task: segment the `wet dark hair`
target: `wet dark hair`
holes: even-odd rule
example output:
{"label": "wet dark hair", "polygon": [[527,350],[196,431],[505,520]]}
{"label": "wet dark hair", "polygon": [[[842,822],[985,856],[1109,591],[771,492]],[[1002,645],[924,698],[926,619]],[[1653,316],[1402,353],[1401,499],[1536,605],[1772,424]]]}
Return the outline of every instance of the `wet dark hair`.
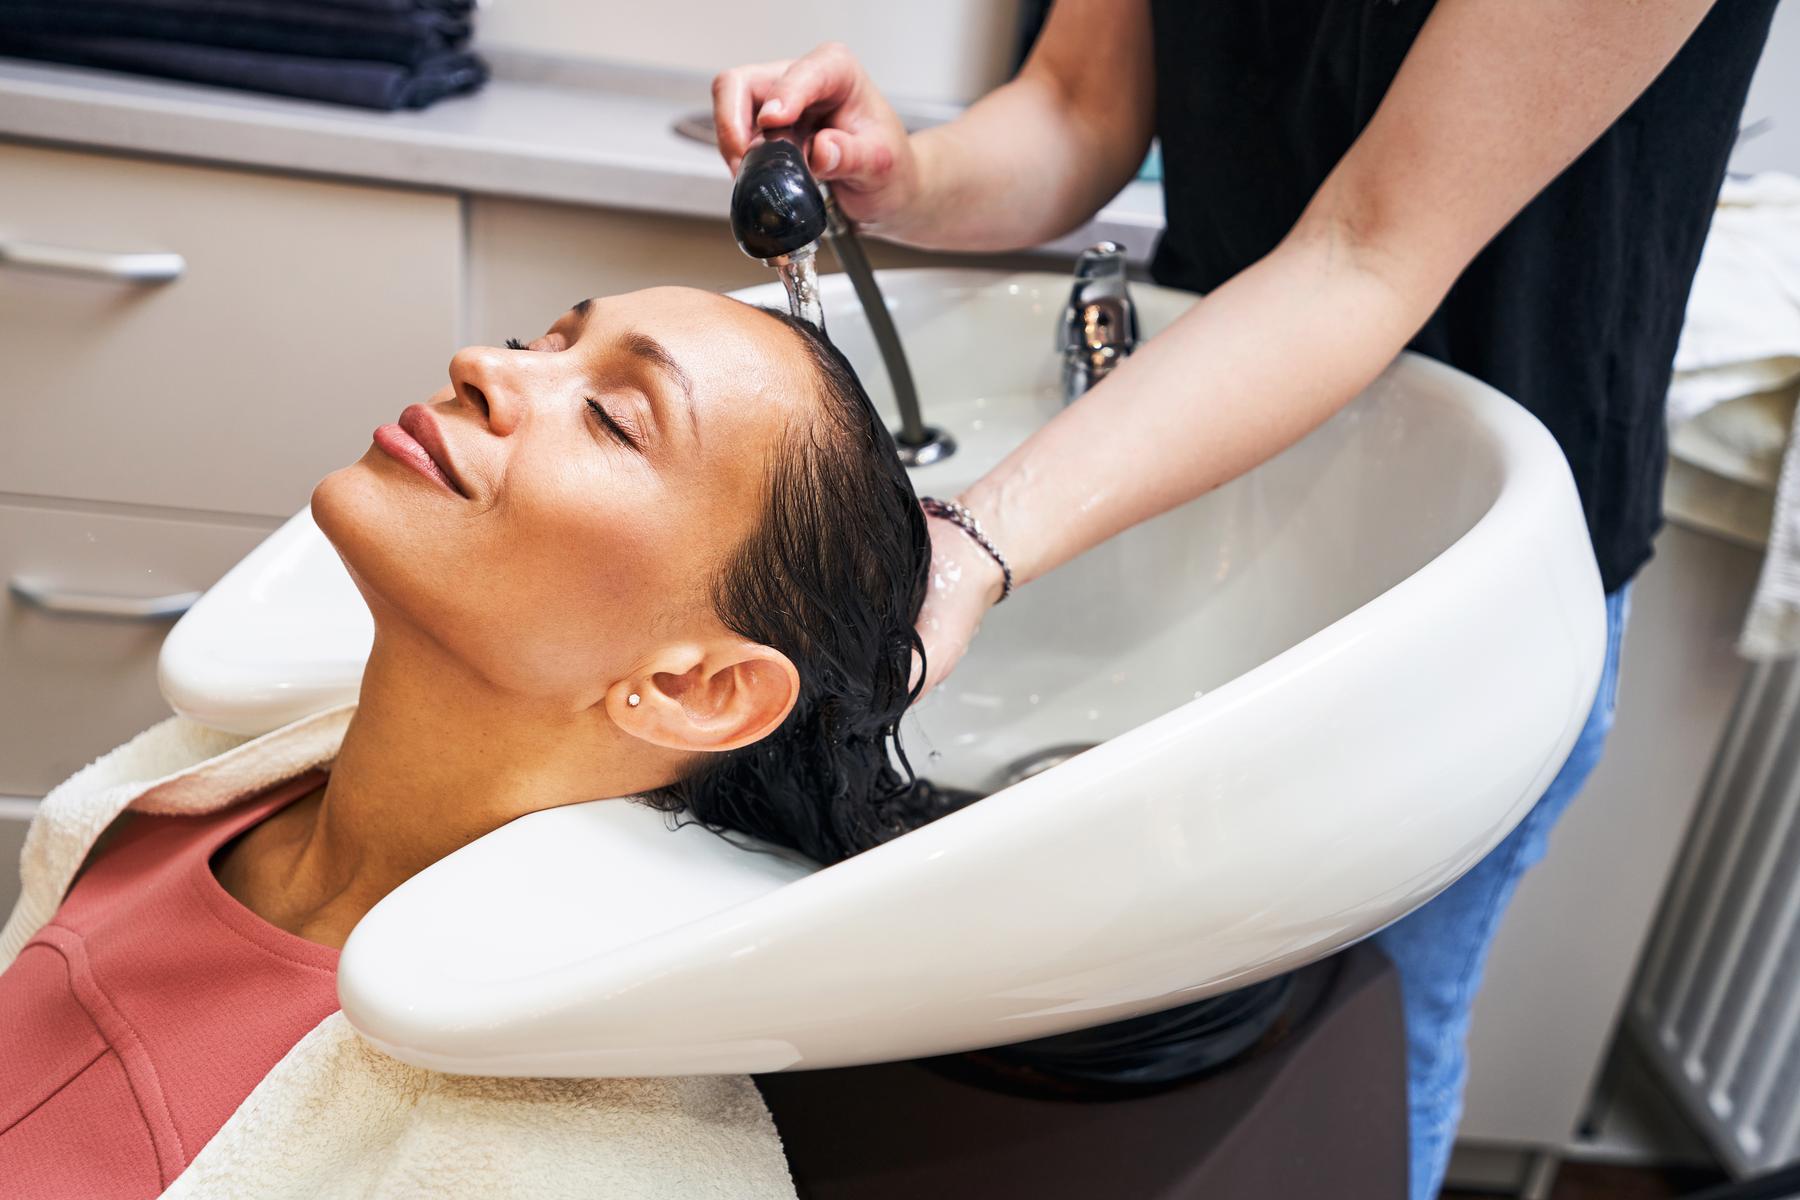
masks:
{"label": "wet dark hair", "polygon": [[934,817],[932,789],[916,779],[899,743],[897,725],[918,691],[909,682],[913,654],[924,650],[914,626],[927,586],[931,549],[924,516],[889,433],[848,361],[812,324],[773,309],[762,309],[794,334],[810,361],[820,394],[816,417],[789,430],[773,454],[763,519],[714,581],[712,602],[723,623],[738,635],[779,650],[793,662],[800,679],[799,697],[777,731],[751,745],[703,758],[691,775],[646,797],[651,803],[716,829],[737,830],[830,864],[881,843]]}

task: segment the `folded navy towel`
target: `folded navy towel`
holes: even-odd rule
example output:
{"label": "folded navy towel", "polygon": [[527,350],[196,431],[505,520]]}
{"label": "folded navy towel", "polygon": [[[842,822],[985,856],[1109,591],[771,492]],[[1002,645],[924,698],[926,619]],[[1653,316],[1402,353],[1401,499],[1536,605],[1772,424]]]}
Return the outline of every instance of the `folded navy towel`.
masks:
{"label": "folded navy towel", "polygon": [[485,64],[470,52],[449,52],[411,66],[385,62],[336,60],[146,40],[19,35],[0,27],[0,54],[85,66],[98,67],[382,110],[419,109],[447,96],[475,90],[488,78]]}
{"label": "folded navy towel", "polygon": [[467,18],[436,10],[378,12],[323,8],[308,2],[291,0],[93,0],[78,5],[62,0],[0,0],[0,28],[16,35],[144,39],[316,57],[416,64],[461,47],[471,32]]}
{"label": "folded navy towel", "polygon": [[[438,12],[456,16],[468,16],[475,7],[475,0],[290,0],[291,7],[308,10],[344,10],[374,13]],[[121,3],[131,3],[154,7],[162,4],[165,0],[117,0]]]}
{"label": "folded navy towel", "polygon": [[468,14],[475,6],[475,0],[315,0],[318,4],[325,7],[354,9],[370,11],[397,12],[426,9],[431,9],[457,14]]}

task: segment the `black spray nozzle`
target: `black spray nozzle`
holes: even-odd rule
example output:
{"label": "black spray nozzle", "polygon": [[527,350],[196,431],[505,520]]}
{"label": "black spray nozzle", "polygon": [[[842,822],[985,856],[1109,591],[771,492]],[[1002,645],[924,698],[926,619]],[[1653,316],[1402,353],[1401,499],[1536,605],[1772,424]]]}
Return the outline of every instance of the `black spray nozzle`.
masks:
{"label": "black spray nozzle", "polygon": [[825,197],[805,161],[801,146],[795,141],[772,136],[746,152],[736,176],[729,214],[735,239],[747,255],[762,260],[778,259],[817,242],[826,232],[828,220]]}

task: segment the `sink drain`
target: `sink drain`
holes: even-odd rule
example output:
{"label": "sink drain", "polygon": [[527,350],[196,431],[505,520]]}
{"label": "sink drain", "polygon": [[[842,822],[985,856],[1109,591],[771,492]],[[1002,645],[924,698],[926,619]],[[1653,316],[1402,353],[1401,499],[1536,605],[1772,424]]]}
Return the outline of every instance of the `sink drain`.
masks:
{"label": "sink drain", "polygon": [[1001,776],[1000,789],[1010,787],[1058,766],[1099,743],[1073,743],[1054,747],[1028,755],[1016,761]]}
{"label": "sink drain", "polygon": [[[896,815],[907,829],[915,829],[983,799],[993,792],[945,786],[923,776],[916,776]],[[1022,757],[1002,772],[1000,784],[991,791],[999,791],[1056,767],[1099,743],[1077,743],[1056,746]]]}

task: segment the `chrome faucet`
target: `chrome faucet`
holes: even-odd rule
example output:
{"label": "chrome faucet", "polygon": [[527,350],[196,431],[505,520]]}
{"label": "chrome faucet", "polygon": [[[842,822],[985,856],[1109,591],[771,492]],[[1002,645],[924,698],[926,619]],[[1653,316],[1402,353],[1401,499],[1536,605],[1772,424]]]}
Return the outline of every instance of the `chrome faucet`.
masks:
{"label": "chrome faucet", "polygon": [[798,130],[767,130],[764,141],[745,152],[732,193],[730,216],[734,235],[744,253],[777,270],[787,290],[792,314],[810,320],[823,334],[826,324],[813,261],[820,238],[827,240],[853,286],[890,379],[902,423],[894,435],[899,458],[908,467],[928,465],[948,457],[955,449],[955,441],[941,430],[925,425],[908,363],[896,329],[853,224],[839,212],[827,189],[817,181],[806,164]]}
{"label": "chrome faucet", "polygon": [[1115,242],[1101,242],[1082,253],[1077,260],[1070,298],[1057,331],[1057,347],[1063,362],[1064,405],[1073,402],[1106,376],[1136,348],[1139,338],[1137,315],[1128,290],[1125,250]]}

